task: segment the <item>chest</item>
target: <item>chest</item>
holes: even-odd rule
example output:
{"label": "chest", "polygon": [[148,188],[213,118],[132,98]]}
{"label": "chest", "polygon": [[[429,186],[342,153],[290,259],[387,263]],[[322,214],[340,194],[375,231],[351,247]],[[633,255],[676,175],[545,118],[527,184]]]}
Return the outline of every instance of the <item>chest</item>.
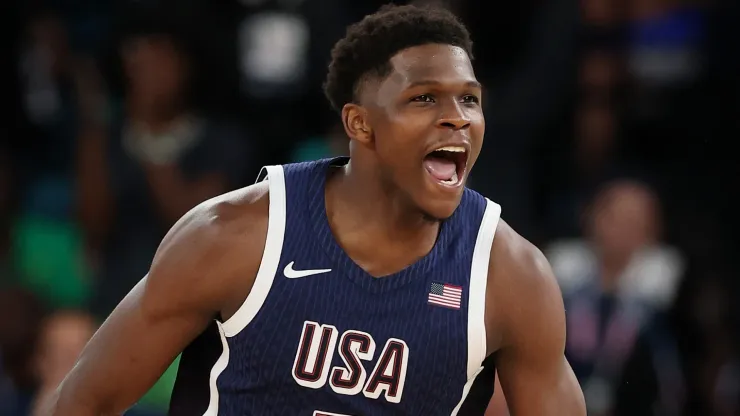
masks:
{"label": "chest", "polygon": [[[395,290],[372,294],[348,280],[339,269],[328,272],[294,278],[277,276],[270,294],[257,317],[244,332],[231,339],[233,353],[241,355],[245,377],[255,377],[267,386],[293,390],[298,394],[323,394],[349,396],[364,401],[370,400],[385,404],[409,401],[413,403],[437,400],[426,397],[429,391],[443,390],[448,387],[457,394],[466,380],[468,341],[467,311],[464,293],[467,287],[451,290],[436,282],[438,275],[423,276]],[[444,402],[454,400],[441,391],[436,398]],[[296,276],[289,271],[286,276]]]}

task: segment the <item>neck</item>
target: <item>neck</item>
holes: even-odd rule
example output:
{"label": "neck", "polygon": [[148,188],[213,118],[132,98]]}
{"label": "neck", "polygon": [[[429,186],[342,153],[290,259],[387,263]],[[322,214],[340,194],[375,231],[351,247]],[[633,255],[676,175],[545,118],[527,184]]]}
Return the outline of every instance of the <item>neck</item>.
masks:
{"label": "neck", "polygon": [[384,181],[379,171],[373,167],[350,162],[327,183],[327,211],[333,221],[366,237],[368,241],[381,242],[390,247],[411,243],[418,246],[420,242],[430,241],[429,250],[436,240],[440,222],[428,218],[415,208],[405,195],[401,195]]}
{"label": "neck", "polygon": [[166,105],[156,100],[150,100],[138,99],[135,95],[127,100],[127,113],[128,117],[132,122],[143,125],[153,132],[157,133],[168,130],[173,123],[181,117],[184,113],[179,105]]}
{"label": "neck", "polygon": [[616,290],[621,276],[627,267],[631,259],[631,255],[629,256],[603,256],[601,259],[601,275],[602,287],[605,292],[612,292]]}

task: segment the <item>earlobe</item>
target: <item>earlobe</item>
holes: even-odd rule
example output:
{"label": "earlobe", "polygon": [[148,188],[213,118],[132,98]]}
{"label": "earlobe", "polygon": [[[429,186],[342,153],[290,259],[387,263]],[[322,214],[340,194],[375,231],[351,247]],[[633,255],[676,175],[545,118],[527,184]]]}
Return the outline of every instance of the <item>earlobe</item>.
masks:
{"label": "earlobe", "polygon": [[372,142],[372,130],[367,123],[365,109],[355,104],[350,103],[345,105],[342,110],[342,118],[346,134],[351,138],[361,143],[366,144]]}

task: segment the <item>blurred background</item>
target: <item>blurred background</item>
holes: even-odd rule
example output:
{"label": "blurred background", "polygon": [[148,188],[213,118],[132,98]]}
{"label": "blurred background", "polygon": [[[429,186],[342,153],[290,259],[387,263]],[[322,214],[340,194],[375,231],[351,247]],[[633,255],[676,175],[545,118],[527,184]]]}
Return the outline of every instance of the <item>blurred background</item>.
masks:
{"label": "blurred background", "polygon": [[[487,141],[471,179],[471,186],[504,206],[503,217],[547,253],[564,292],[568,322],[567,355],[586,394],[590,415],[740,415],[740,272],[737,205],[730,201],[739,194],[740,170],[729,145],[740,137],[740,2],[715,0],[521,0],[513,2],[419,1],[447,5],[467,23],[474,37],[477,75],[486,86]],[[332,46],[350,24],[384,3],[376,0],[128,0],[6,0],[1,7],[2,34],[0,137],[0,416],[32,416],[37,402],[55,388],[99,323],[145,272],[164,232],[187,210],[211,196],[252,183],[261,165],[292,162],[347,153],[347,139],[320,90]],[[174,365],[129,415],[164,416],[176,369]],[[506,415],[506,409],[490,409],[490,416]]]}

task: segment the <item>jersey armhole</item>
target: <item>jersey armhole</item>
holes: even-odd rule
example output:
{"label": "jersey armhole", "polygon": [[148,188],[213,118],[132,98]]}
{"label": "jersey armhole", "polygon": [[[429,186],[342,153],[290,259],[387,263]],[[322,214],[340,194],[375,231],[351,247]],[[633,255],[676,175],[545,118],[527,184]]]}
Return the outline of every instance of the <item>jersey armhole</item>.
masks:
{"label": "jersey armhole", "polygon": [[264,303],[272,286],[280,261],[285,232],[286,216],[286,191],[284,171],[282,166],[265,166],[260,172],[257,182],[266,179],[269,183],[269,199],[268,226],[265,245],[260,264],[252,289],[239,309],[227,320],[221,324],[225,337],[233,337],[242,331],[254,318]]}
{"label": "jersey armhole", "polygon": [[461,399],[452,412],[452,416],[457,415],[464,403],[476,379],[483,369],[483,363],[486,358],[487,346],[485,321],[486,297],[486,292],[491,248],[500,217],[501,206],[486,198],[486,205],[477,236],[473,253],[469,286],[468,313],[468,324],[467,333],[468,343],[467,366],[467,380],[463,388]]}
{"label": "jersey armhole", "polygon": [[487,341],[485,320],[486,296],[491,249],[501,212],[501,206],[486,198],[486,208],[482,219],[477,237],[472,259],[470,286],[470,293],[468,309],[469,316],[468,321],[469,356],[468,373],[477,372],[487,355]]}

